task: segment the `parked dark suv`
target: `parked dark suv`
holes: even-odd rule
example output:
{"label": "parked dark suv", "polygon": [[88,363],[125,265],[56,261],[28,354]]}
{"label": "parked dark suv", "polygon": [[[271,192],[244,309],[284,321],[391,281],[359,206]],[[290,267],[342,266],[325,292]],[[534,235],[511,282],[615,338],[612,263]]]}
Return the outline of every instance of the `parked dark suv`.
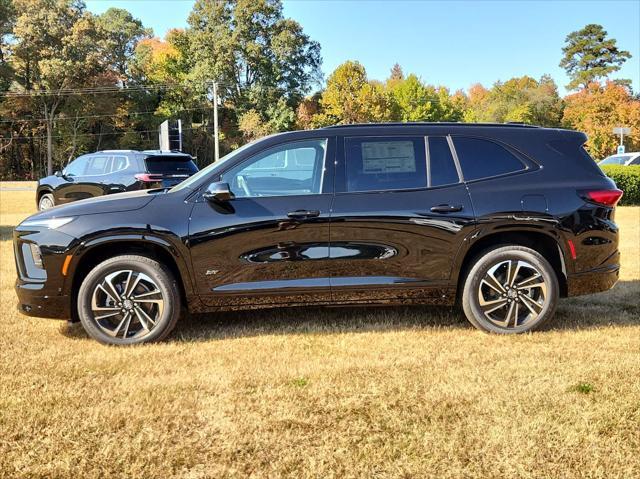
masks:
{"label": "parked dark suv", "polygon": [[182,305],[195,312],[287,306],[394,304],[462,305],[468,319],[479,329],[497,333],[520,333],[539,327],[553,316],[559,298],[607,290],[617,282],[619,269],[618,228],[614,221],[614,208],[622,194],[583,149],[586,135],[575,131],[511,125],[437,124],[383,124],[344,126],[274,135],[242,147],[171,189],[146,190],[93,199],[45,211],[28,218],[15,229],[14,238],[18,277],[16,286],[20,310],[28,315],[79,319],[90,335],[102,343],[129,344],[159,340],[167,336],[178,320]]}
{"label": "parked dark suv", "polygon": [[145,189],[173,186],[195,173],[198,169],[190,155],[178,152],[156,151],[107,150],[83,155],[70,162],[62,171],[41,179],[38,183],[36,198],[38,209],[42,211],[57,205],[65,204],[74,201],[108,194]]}

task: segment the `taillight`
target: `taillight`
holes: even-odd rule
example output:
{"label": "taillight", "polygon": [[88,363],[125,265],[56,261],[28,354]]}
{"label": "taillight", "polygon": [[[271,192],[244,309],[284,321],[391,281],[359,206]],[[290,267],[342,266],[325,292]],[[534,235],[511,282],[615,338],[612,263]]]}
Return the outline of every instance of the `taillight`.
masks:
{"label": "taillight", "polygon": [[135,175],[135,178],[140,181],[147,183],[150,183],[162,181],[163,177],[161,174],[140,173]]}
{"label": "taillight", "polygon": [[618,189],[612,189],[608,190],[590,190],[582,192],[582,196],[585,200],[602,205],[610,207],[615,207],[620,200],[623,194],[623,191]]}

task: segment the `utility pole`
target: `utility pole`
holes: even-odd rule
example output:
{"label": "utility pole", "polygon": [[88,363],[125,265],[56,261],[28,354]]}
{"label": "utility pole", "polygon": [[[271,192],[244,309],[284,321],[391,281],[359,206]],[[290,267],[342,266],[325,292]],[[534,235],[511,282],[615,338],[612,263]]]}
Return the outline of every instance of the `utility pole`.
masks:
{"label": "utility pole", "polygon": [[218,113],[218,101],[217,86],[217,82],[213,81],[213,92],[214,114],[214,149],[215,153],[214,160],[216,163],[219,159],[219,136]]}

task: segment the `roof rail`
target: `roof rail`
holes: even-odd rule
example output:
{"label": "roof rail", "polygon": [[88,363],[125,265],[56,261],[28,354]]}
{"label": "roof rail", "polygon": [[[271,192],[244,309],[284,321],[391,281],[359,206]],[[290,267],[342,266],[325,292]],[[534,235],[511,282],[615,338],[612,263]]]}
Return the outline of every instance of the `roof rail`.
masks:
{"label": "roof rail", "polygon": [[333,125],[324,128],[341,128],[364,127],[414,126],[445,126],[494,127],[504,127],[531,128],[541,128],[537,125],[532,125],[520,122],[490,123],[476,123],[454,122],[388,122],[384,123],[365,123],[345,124]]}

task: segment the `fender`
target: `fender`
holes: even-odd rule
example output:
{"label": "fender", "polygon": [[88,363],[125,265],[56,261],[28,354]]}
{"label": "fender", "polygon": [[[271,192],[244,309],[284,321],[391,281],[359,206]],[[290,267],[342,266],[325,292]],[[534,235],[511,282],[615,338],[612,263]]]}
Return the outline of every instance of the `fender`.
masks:
{"label": "fender", "polygon": [[173,258],[177,266],[186,295],[190,297],[194,295],[193,280],[189,269],[190,265],[190,261],[188,257],[188,252],[183,245],[177,246],[171,241],[164,238],[157,234],[148,230],[143,233],[132,233],[112,234],[96,237],[88,240],[82,241],[73,254],[73,259],[71,260],[69,273],[66,278],[63,286],[64,294],[70,294],[71,287],[78,265],[82,264],[82,259],[90,252],[96,248],[107,244],[111,246],[117,243],[138,244],[145,246],[152,245],[160,248]]}
{"label": "fender", "polygon": [[479,221],[476,229],[469,234],[462,243],[452,263],[450,276],[452,283],[457,284],[462,266],[468,254],[474,247],[479,242],[490,236],[495,236],[497,244],[500,234],[515,233],[525,235],[529,233],[542,234],[555,242],[558,248],[562,271],[566,277],[569,254],[562,229],[559,221],[547,215],[536,215],[528,213],[526,214],[512,214]]}

